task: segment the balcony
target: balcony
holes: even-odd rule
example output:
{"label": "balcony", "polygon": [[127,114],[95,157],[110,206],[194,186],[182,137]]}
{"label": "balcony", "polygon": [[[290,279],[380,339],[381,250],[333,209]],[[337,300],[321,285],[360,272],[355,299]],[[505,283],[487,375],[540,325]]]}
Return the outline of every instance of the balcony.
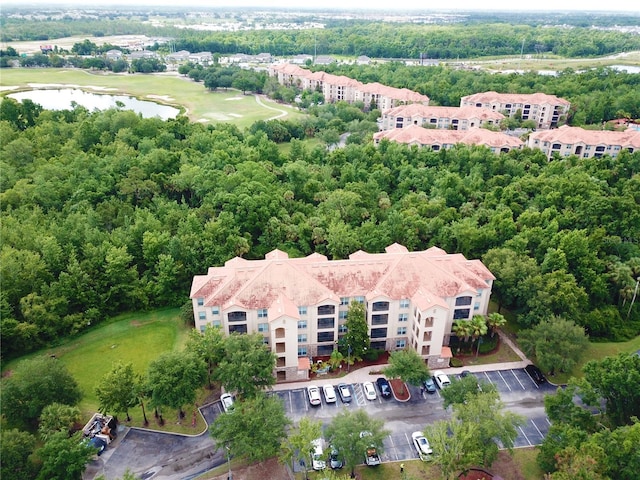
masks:
{"label": "balcony", "polygon": [[275,338],[280,339],[286,338],[285,337],[285,329],[283,328],[277,328],[275,331]]}
{"label": "balcony", "polygon": [[286,347],[284,342],[278,342],[277,344],[276,342],[276,347],[275,351],[277,354],[281,354],[286,352]]}
{"label": "balcony", "polygon": [[423,335],[422,341],[425,342],[430,342],[432,338],[432,332],[430,331],[426,332]]}
{"label": "balcony", "polygon": [[286,361],[284,357],[278,357],[276,363],[276,367],[285,367],[286,365]]}

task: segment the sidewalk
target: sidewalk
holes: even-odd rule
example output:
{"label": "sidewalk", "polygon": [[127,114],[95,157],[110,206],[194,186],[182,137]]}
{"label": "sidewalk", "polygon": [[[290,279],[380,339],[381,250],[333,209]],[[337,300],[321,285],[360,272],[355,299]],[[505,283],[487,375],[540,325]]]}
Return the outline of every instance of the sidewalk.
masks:
{"label": "sidewalk", "polygon": [[[320,377],[310,381],[279,383],[273,386],[271,390],[278,391],[302,388],[312,385],[320,385],[326,383],[336,384],[341,383],[353,384],[354,383],[362,383],[368,381],[374,382],[382,374],[370,374],[371,371],[379,372],[389,365],[383,364],[370,366],[353,371],[339,378],[330,378],[325,381]],[[507,345],[520,357],[521,361],[457,367],[450,367],[441,369],[446,373],[454,375],[464,371],[476,372],[491,371],[523,368],[531,362],[526,357],[522,351],[517,347],[513,341],[499,330],[500,340]]]}

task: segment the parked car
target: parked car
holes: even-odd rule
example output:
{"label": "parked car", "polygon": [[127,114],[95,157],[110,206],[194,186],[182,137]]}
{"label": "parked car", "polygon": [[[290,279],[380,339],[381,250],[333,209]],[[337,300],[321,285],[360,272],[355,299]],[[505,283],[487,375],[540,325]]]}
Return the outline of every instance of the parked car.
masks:
{"label": "parked car", "polygon": [[333,469],[339,469],[343,468],[344,463],[337,450],[335,447],[331,446],[330,454],[329,456],[329,460],[330,468]]}
{"label": "parked car", "polygon": [[363,384],[363,388],[365,396],[368,400],[376,400],[377,396],[376,391],[372,382],[364,382]]}
{"label": "parked car", "polygon": [[434,381],[433,378],[428,378],[422,383],[424,383],[424,387],[426,391],[426,392],[431,394],[436,392],[436,386]]}
{"label": "parked car", "polygon": [[234,406],[234,402],[233,395],[229,393],[223,393],[220,397],[220,401],[224,411],[226,413],[233,411]]}
{"label": "parked car", "polygon": [[322,437],[317,439],[313,440],[312,445],[313,443],[313,450],[311,455],[312,465],[313,470],[319,471],[320,470],[324,470],[326,467],[326,463],[323,458],[323,441]]}
{"label": "parked car", "polygon": [[442,389],[451,384],[449,377],[441,371],[435,371],[433,375],[435,381],[437,385],[440,389]]}
{"label": "parked car", "polygon": [[463,370],[459,375],[460,378],[464,378],[470,375],[471,373],[471,372],[467,370]]}
{"label": "parked car", "polygon": [[[365,461],[366,465],[371,466],[376,466],[381,464],[381,460],[376,447],[372,442],[366,450],[365,455]],[[362,438],[372,436],[372,433],[369,431],[361,431],[359,435],[361,439]]]}
{"label": "parked car", "polygon": [[540,384],[545,382],[546,380],[541,370],[536,366],[532,364],[528,364],[525,368],[526,371],[536,383]]}
{"label": "parked car", "polygon": [[417,431],[412,433],[412,439],[417,451],[420,456],[429,455],[433,452],[428,441],[421,432]]}
{"label": "parked car", "polygon": [[310,404],[314,406],[320,405],[321,403],[320,390],[317,386],[310,386],[308,387],[307,388],[307,392]]}
{"label": "parked car", "polygon": [[344,383],[340,383],[338,386],[338,392],[343,403],[350,403],[352,399],[351,391],[349,386],[348,385]]}
{"label": "parked car", "polygon": [[380,391],[382,397],[385,398],[390,398],[392,394],[390,385],[387,379],[383,378],[384,377],[379,377],[376,381],[378,388]]}
{"label": "parked car", "polygon": [[336,394],[335,387],[334,389],[333,385],[328,384],[323,387],[323,391],[326,403],[335,403],[337,399]]}

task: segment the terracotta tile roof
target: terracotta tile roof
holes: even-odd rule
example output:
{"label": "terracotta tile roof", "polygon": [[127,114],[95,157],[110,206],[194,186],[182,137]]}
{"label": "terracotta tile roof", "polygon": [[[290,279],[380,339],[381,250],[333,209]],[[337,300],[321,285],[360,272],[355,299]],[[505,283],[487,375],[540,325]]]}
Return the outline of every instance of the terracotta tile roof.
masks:
{"label": "terracotta tile roof", "polygon": [[390,117],[411,117],[420,116],[424,118],[455,118],[459,119],[466,118],[478,118],[482,120],[490,120],[499,121],[505,118],[503,114],[499,112],[484,108],[472,106],[455,107],[439,106],[430,106],[417,103],[399,106],[386,110],[382,115]]}
{"label": "terracotta tile roof", "polygon": [[575,144],[582,143],[586,145],[618,145],[623,148],[630,147],[636,149],[640,148],[640,131],[631,129],[628,129],[622,132],[598,130],[588,130],[578,127],[572,127],[565,125],[556,129],[532,132],[529,138],[528,145],[533,146],[536,140],[543,142],[567,144]]}
{"label": "terracotta tile roof", "polygon": [[194,277],[190,297],[195,298],[204,298],[204,306],[221,306],[223,310],[233,306],[249,309],[269,308],[269,319],[277,318],[283,315],[293,318],[298,316],[297,306],[316,305],[325,301],[339,303],[341,297],[365,296],[369,298],[384,297],[392,299],[409,298],[422,305],[438,305],[448,309],[448,304],[445,299],[463,294],[474,295],[478,289],[488,288],[487,280],[496,279],[479,260],[468,260],[461,254],[449,254],[438,248],[433,247],[424,251],[410,252],[403,246],[395,244],[388,247],[385,253],[372,254],[360,251],[353,253],[349,259],[331,261],[321,255],[314,254],[304,258],[290,258],[283,252],[276,250],[268,254],[264,260],[247,260],[236,258],[229,260],[224,267],[211,267],[206,275]]}
{"label": "terracotta tile roof", "polygon": [[378,141],[384,138],[400,143],[411,144],[415,144],[423,146],[440,145],[453,145],[459,143],[470,145],[484,145],[495,148],[521,148],[523,143],[519,138],[507,135],[503,133],[480,128],[473,128],[465,131],[434,129],[426,129],[417,125],[412,125],[405,128],[378,132],[373,135],[374,140]]}
{"label": "terracotta tile roof", "polygon": [[483,92],[470,95],[461,98],[461,102],[486,103],[494,103],[492,102],[505,103],[537,104],[564,105],[569,106],[570,102],[554,95],[550,95],[542,93],[525,94],[521,93],[498,93],[494,91],[487,92]]}

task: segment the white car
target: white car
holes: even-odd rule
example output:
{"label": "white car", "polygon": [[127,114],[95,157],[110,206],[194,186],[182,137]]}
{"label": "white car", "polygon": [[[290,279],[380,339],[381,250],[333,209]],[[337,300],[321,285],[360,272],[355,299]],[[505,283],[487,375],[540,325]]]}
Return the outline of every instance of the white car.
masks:
{"label": "white car", "polygon": [[310,404],[315,406],[321,404],[320,389],[316,386],[311,386],[307,387],[307,392]]}
{"label": "white car", "polygon": [[335,389],[332,385],[328,384],[323,387],[323,391],[326,403],[335,403],[337,399],[336,397],[336,393]]}
{"label": "white car", "polygon": [[326,467],[326,463],[324,459],[323,448],[323,441],[321,437],[317,439],[313,440],[312,445],[313,448],[311,456],[313,470],[319,471],[320,470],[324,470]]}
{"label": "white car", "polygon": [[442,389],[451,384],[449,377],[441,371],[435,371],[433,375],[435,381],[439,388]]}
{"label": "white car", "polygon": [[377,394],[374,386],[372,382],[364,382],[363,384],[363,388],[365,396],[368,400],[376,400],[377,398]]}
{"label": "white car", "polygon": [[228,393],[223,393],[220,398],[220,401],[225,412],[229,412],[233,410],[234,404],[234,400],[232,394]]}
{"label": "white car", "polygon": [[428,441],[421,432],[417,431],[412,433],[412,439],[417,451],[420,456],[425,455],[429,455],[433,452]]}

